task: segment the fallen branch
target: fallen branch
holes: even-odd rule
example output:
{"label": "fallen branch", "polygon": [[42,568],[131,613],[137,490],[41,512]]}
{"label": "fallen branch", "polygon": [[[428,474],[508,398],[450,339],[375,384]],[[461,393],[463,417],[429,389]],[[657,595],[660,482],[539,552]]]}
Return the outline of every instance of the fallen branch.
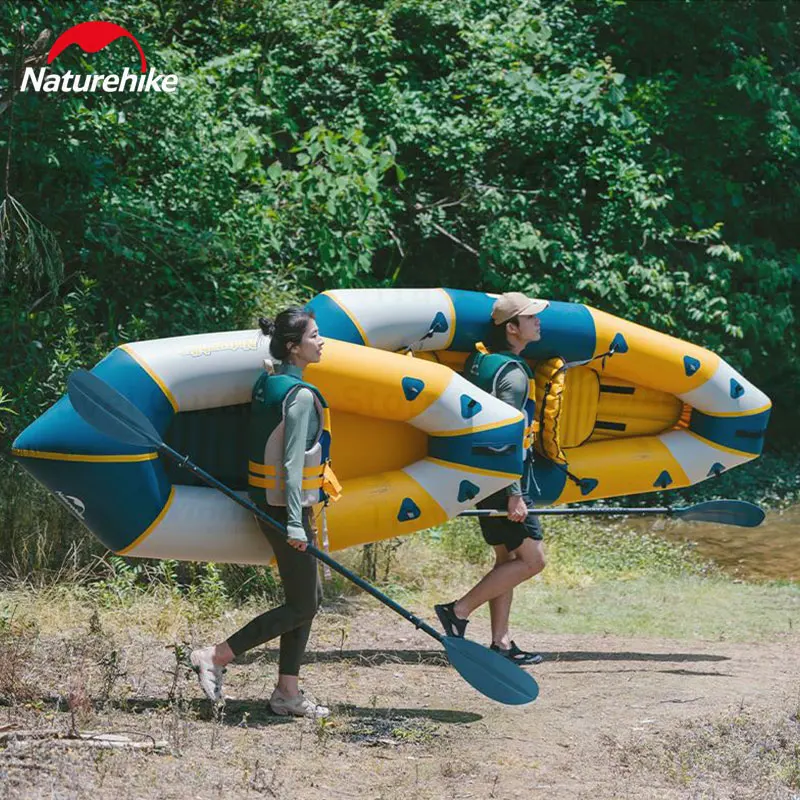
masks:
{"label": "fallen branch", "polygon": [[151,741],[133,741],[128,737],[120,734],[88,732],[72,734],[53,730],[9,730],[0,732],[0,744],[9,744],[39,741],[47,741],[52,745],[69,748],[74,747],[105,749],[150,750],[157,752],[165,752],[169,750],[169,743],[164,740],[156,740],[148,734],[136,734],[147,738]]}

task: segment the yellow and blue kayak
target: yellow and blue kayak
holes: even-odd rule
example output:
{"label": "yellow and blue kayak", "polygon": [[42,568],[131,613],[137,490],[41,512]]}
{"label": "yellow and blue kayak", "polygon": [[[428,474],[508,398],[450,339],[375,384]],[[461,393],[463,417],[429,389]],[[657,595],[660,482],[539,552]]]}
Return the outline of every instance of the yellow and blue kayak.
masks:
{"label": "yellow and blue kayak", "polygon": [[[326,510],[330,547],[336,549],[410,533],[442,523],[513,481],[521,473],[522,414],[469,383],[459,372],[468,356],[485,337],[494,296],[478,292],[438,289],[366,289],[325,291],[310,302],[327,343],[321,363],[309,367],[305,378],[320,388],[332,409],[332,464],[343,485],[342,498]],[[770,400],[718,356],[702,348],[580,304],[553,302],[541,315],[543,337],[524,352],[535,373],[539,429],[534,473],[538,505],[549,505],[690,486],[760,455],[770,410]],[[196,483],[190,474],[146,449],[125,446],[100,435],[80,419],[65,396],[20,434],[13,446],[14,455],[112,550],[132,556],[265,564],[273,555],[250,515],[215,490]],[[250,329],[131,343],[116,348],[92,370],[145,413],[168,444],[244,495],[247,487],[247,430],[251,389],[268,353],[268,340]]]}

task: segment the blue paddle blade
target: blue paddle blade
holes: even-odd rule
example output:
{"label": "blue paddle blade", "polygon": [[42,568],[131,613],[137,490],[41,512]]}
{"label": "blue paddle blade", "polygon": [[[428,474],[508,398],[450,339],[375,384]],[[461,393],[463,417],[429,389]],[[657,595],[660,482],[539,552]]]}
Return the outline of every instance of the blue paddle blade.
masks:
{"label": "blue paddle blade", "polygon": [[126,398],[98,377],[84,370],[75,370],[68,379],[68,395],[75,410],[81,418],[101,433],[115,440],[135,446],[159,448],[162,444],[161,438],[147,417]]}
{"label": "blue paddle blade", "polygon": [[712,522],[743,527],[755,527],[761,524],[765,517],[765,512],[758,506],[747,501],[731,500],[718,500],[699,503],[685,510],[678,511],[675,516],[686,520]]}
{"label": "blue paddle blade", "polygon": [[534,701],[539,693],[538,684],[532,676],[498,653],[473,641],[456,637],[444,637],[442,641],[451,664],[470,685],[490,699],[509,705],[523,705]]}

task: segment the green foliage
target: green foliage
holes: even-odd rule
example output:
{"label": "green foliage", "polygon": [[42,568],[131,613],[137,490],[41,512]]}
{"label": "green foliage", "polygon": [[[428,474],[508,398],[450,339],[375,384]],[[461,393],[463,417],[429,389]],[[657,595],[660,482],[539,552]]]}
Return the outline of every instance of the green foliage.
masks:
{"label": "green foliage", "polygon": [[[548,566],[542,577],[548,582],[567,583],[584,580],[635,577],[645,575],[696,575],[707,572],[709,566],[697,558],[690,545],[674,543],[657,536],[644,535],[635,531],[626,531],[622,526],[573,517],[547,517],[542,519],[546,532]],[[426,532],[425,537],[434,547],[440,547],[453,561],[488,567],[492,560],[491,548],[484,542],[477,519],[455,518],[444,525]]]}
{"label": "green foliage", "polygon": [[[61,395],[72,368],[90,366],[121,341],[250,326],[258,313],[271,313],[327,287],[447,285],[485,291],[515,288],[552,298],[580,301],[714,349],[775,398],[779,431],[800,399],[797,306],[800,303],[800,253],[796,237],[800,185],[799,4],[781,1],[552,3],[543,0],[392,0],[372,3],[330,3],[327,0],[258,0],[253,2],[46,0],[0,6],[0,155],[9,162],[0,198],[0,385],[13,399],[17,417],[1,411],[8,441]],[[22,62],[41,56],[55,37],[79,20],[106,19],[125,26],[141,42],[151,66],[181,75],[177,93],[41,95],[7,88],[17,83]],[[25,538],[78,536],[75,522],[15,471],[1,463],[0,559],[9,561]],[[132,64],[129,42],[90,55],[69,47],[52,66],[57,70],[116,72]],[[46,29],[54,34],[40,53],[34,42]],[[35,506],[22,512],[22,493],[33,493]]]}
{"label": "green foliage", "polygon": [[455,518],[444,525],[426,532],[426,536],[433,542],[440,543],[444,550],[450,557],[471,564],[487,564],[492,553],[482,536],[478,521],[474,519],[464,518]]}
{"label": "green foliage", "polygon": [[199,577],[191,585],[189,593],[190,599],[194,600],[202,614],[208,617],[215,617],[221,614],[229,600],[226,588],[217,564],[210,562],[201,566]]}
{"label": "green foliage", "polygon": [[103,607],[128,607],[141,595],[148,592],[163,591],[177,597],[179,593],[177,570],[177,561],[166,560],[154,563],[131,560],[119,556],[111,555],[103,562],[107,570],[106,575],[90,584],[90,593],[96,602]]}
{"label": "green foliage", "polygon": [[[16,415],[17,413],[13,408],[11,399],[5,392],[1,386],[0,389],[0,414],[11,414]],[[5,432],[6,431],[6,427],[1,418],[0,420],[0,433]]]}
{"label": "green foliage", "polygon": [[627,530],[622,525],[604,524],[578,518],[545,519],[550,564],[544,576],[547,582],[567,583],[608,579],[627,579],[649,575],[668,576],[683,576],[705,574],[714,569],[695,555],[691,545],[672,542],[658,536]]}

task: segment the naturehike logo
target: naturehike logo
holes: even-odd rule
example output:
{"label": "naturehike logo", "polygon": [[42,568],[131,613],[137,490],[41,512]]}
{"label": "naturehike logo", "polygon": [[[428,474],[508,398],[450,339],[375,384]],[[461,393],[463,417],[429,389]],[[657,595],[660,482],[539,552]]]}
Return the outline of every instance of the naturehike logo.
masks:
{"label": "naturehike logo", "polygon": [[79,497],[64,494],[60,491],[56,491],[55,494],[70,511],[80,520],[84,520],[85,508],[84,502]]}
{"label": "naturehike logo", "polygon": [[131,71],[126,67],[121,74],[101,74],[81,75],[68,71],[61,75],[48,72],[47,67],[26,67],[20,90],[27,91],[29,87],[35,92],[95,92],[99,90],[106,92],[175,92],[178,84],[178,75],[158,73],[151,68],[148,73],[145,55],[136,38],[121,26],[106,21],[90,21],[73,26],[56,39],[48,54],[47,61],[49,66],[68,46],[76,44],[86,53],[97,53],[118,39],[127,38],[133,42],[138,52],[140,61],[140,74]]}

